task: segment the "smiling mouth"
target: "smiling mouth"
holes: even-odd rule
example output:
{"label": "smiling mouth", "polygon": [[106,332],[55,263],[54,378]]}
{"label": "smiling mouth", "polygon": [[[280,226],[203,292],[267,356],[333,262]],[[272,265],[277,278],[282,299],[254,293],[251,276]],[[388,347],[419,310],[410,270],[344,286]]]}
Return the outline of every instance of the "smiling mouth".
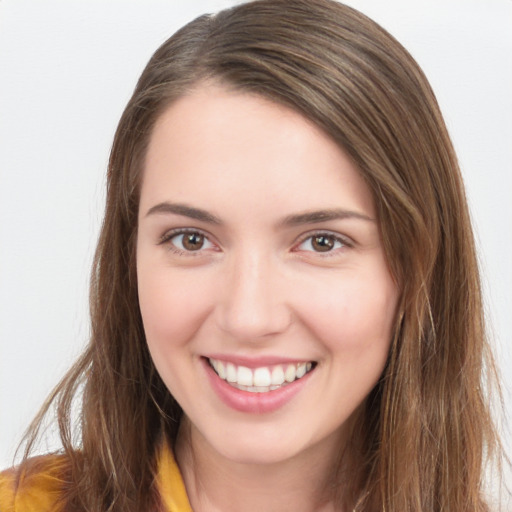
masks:
{"label": "smiling mouth", "polygon": [[281,364],[251,368],[212,358],[208,358],[207,361],[216,374],[223,380],[233,387],[237,389],[254,393],[263,393],[276,390],[282,388],[303,377],[314,369],[317,363],[313,361],[307,362]]}

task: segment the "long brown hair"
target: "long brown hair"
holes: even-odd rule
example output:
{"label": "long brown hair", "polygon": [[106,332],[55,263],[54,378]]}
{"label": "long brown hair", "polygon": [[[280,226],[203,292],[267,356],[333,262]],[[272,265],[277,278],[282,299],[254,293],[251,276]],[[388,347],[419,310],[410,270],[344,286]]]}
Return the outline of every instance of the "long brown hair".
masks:
{"label": "long brown hair", "polygon": [[[331,0],[260,0],[233,7],[214,16],[202,16],[181,29],[158,49],[145,69],[118,125],[109,162],[106,212],[97,249],[91,283],[92,336],[88,348],[54,392],[31,428],[28,453],[46,411],[55,402],[64,451],[72,464],[67,499],[70,509],[97,511],[142,511],[153,505],[154,451],[163,434],[174,443],[182,412],[156,372],[146,346],[137,297],[135,247],[140,180],[148,141],[157,118],[172,102],[206,80],[214,80],[229,87],[257,94],[296,110],[322,128],[351,156],[374,195],[387,262],[402,291],[392,345],[385,371],[369,397],[354,433],[355,458],[350,480],[345,473],[340,501],[354,510],[419,511],[487,511],[482,491],[485,454],[490,456],[500,447],[484,392],[494,369],[485,336],[479,277],[471,225],[458,163],[434,95],[420,68],[404,48],[382,28],[357,11]],[[72,425],[71,410],[77,395],[81,401],[80,425]]]}

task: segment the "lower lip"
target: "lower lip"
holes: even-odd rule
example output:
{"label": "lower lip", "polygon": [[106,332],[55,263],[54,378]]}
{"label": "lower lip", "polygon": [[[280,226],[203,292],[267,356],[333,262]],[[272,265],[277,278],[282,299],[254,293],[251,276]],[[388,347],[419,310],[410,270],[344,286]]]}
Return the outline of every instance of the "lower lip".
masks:
{"label": "lower lip", "polygon": [[219,397],[226,405],[235,410],[246,413],[261,414],[274,412],[284,406],[289,402],[304,388],[313,372],[309,372],[301,378],[278,389],[266,392],[259,393],[249,392],[235,388],[219,377],[211,367],[206,359],[202,360],[211,385],[214,390]]}

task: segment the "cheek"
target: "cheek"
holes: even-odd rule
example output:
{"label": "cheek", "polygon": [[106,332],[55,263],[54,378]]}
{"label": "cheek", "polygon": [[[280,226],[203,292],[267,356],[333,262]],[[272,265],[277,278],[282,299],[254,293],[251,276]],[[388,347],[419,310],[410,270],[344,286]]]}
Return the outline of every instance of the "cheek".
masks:
{"label": "cheek", "polygon": [[320,339],[333,351],[341,350],[352,351],[353,355],[361,354],[370,349],[387,354],[391,338],[397,302],[397,289],[387,272],[368,272],[362,275],[355,272],[349,277],[332,278],[328,286],[319,286],[312,289],[308,296],[308,300],[302,304],[303,320],[316,335]]}
{"label": "cheek", "polygon": [[177,276],[173,273],[145,271],[141,269],[138,276],[139,296],[140,307],[147,341],[150,349],[163,345],[168,350],[185,344],[191,339],[202,324],[203,319],[208,315],[210,301],[207,287],[199,283],[196,279],[190,280],[187,275]]}

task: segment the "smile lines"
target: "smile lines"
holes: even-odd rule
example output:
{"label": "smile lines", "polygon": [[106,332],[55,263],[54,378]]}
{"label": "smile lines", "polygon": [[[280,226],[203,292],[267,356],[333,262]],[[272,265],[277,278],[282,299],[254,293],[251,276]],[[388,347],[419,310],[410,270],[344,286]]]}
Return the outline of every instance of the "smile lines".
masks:
{"label": "smile lines", "polygon": [[230,385],[238,389],[251,392],[262,393],[275,390],[289,384],[302,377],[313,369],[316,363],[310,362],[265,366],[252,369],[244,366],[238,366],[232,363],[210,358],[208,360],[210,365],[221,379],[225,380]]}

